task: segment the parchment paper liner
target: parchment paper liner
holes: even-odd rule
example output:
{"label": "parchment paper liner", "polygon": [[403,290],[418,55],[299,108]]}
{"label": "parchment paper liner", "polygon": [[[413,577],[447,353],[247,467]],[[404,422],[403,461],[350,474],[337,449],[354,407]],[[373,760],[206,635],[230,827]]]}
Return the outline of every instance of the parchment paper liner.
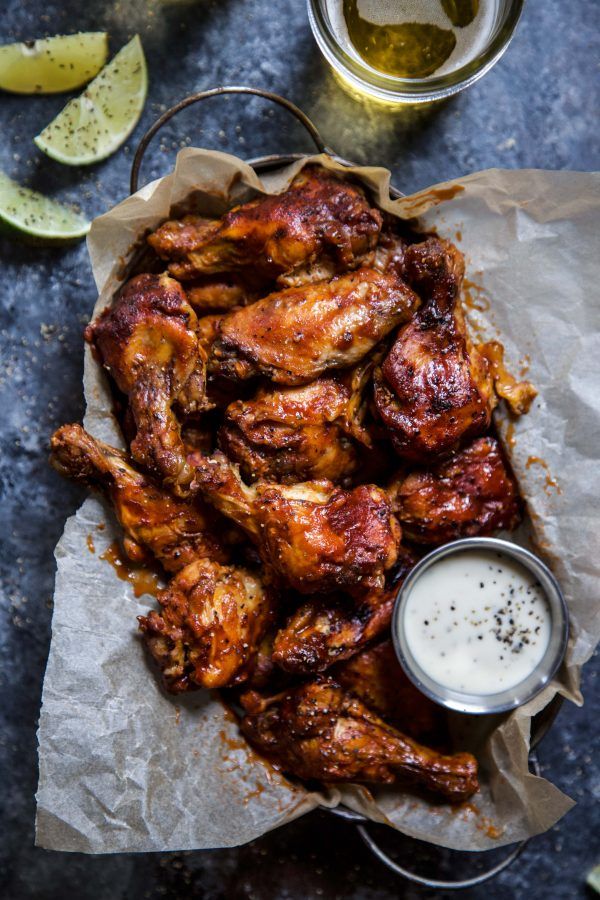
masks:
{"label": "parchment paper liner", "polygon": [[[495,721],[457,717],[453,727],[461,733],[461,746],[477,750],[484,784],[473,803],[456,811],[414,796],[398,786],[368,789],[347,785],[319,795],[290,784],[253,753],[218,700],[203,692],[175,700],[162,692],[147,665],[136,631],[136,616],[153,605],[149,596],[138,599],[99,556],[119,532],[109,508],[92,496],[68,522],[56,550],[57,571],[51,644],[39,728],[40,777],[37,798],[37,844],[46,848],[94,853],[224,847],[245,843],[319,805],[341,803],[414,837],[456,849],[483,850],[544,832],[574,804],[547,780],[529,774],[527,760],[531,717],[559,693],[579,704],[579,668],[589,657],[600,634],[596,584],[600,555],[596,486],[600,420],[600,306],[595,298],[600,178],[595,174],[489,170],[392,202],[388,192],[390,173],[383,168],[357,167],[349,170],[371,188],[380,206],[403,217],[420,217],[420,223],[458,242],[467,258],[467,298],[471,323],[483,337],[501,337],[514,370],[525,360],[540,394],[529,415],[515,424],[499,413],[498,422],[528,504],[529,518],[518,539],[533,540],[556,571],[569,603],[572,630],[566,662],[557,680],[525,707]],[[133,244],[194,191],[200,212],[219,215],[233,199],[243,201],[258,191],[281,191],[307,159],[260,180],[249,166],[228,154],[186,148],[178,155],[174,173],[152,183],[95,221],[87,241],[99,294],[94,316],[110,302]],[[92,434],[122,446],[106,378],[86,347],[84,384],[87,406],[85,425]],[[311,158],[334,170],[342,168],[325,156]],[[92,533],[96,554],[87,546]]]}

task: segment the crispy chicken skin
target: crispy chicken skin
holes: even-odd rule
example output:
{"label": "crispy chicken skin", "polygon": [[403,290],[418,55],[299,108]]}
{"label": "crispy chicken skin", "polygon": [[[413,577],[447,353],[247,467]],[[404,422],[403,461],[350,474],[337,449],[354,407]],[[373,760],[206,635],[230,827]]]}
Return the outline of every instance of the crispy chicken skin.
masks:
{"label": "crispy chicken skin", "polygon": [[394,568],[393,584],[389,584],[386,588],[372,591],[361,597],[353,598],[339,594],[310,597],[295,610],[276,634],[273,644],[273,662],[282,669],[290,673],[303,675],[323,672],[334,664],[352,657],[362,647],[389,627],[397,592],[407,574],[417,561],[417,557],[411,552],[400,546],[398,560]]}
{"label": "crispy chicken skin", "polygon": [[365,649],[335,667],[332,674],[344,690],[359,698],[368,708],[407,735],[418,740],[437,742],[446,737],[446,722],[444,710],[420,692],[406,676],[395,654],[392,641],[388,639],[376,645]]}
{"label": "crispy chicken skin", "polygon": [[375,253],[373,264],[373,268],[382,273],[394,273],[404,279],[404,262],[406,250],[409,244],[408,240],[395,232],[391,227],[384,225],[380,237]]}
{"label": "crispy chicken skin", "polygon": [[381,225],[381,214],[369,204],[362,189],[317,166],[309,166],[296,176],[288,189],[281,194],[264,196],[230,210],[216,223],[207,223],[204,219],[187,216],[183,223],[167,222],[147,239],[161,258],[172,261],[169,268],[174,276],[183,280],[207,274],[251,271],[253,276],[260,275],[265,280],[286,276],[299,280],[314,277],[310,270],[316,268],[321,278],[358,266],[366,255],[375,248]]}
{"label": "crispy chicken skin", "polygon": [[419,744],[387,724],[360,700],[346,691],[333,679],[322,677],[315,681],[283,693],[269,700],[261,701],[250,694],[244,698],[248,711],[241,724],[242,731],[253,746],[281,766],[284,771],[300,778],[334,782],[393,783],[398,780],[420,786],[453,802],[464,801],[478,790],[477,762],[470,753],[462,753],[446,756]]}
{"label": "crispy chicken skin", "polygon": [[301,593],[327,592],[341,589],[353,594],[361,594],[383,587],[385,572],[393,566],[397,558],[401,532],[385,491],[373,485],[362,485],[350,491],[343,490],[326,481],[305,482],[288,486],[258,482],[249,487],[241,481],[237,467],[233,466],[221,452],[209,457],[194,453],[189,459],[196,466],[196,482],[208,501],[242,527],[255,543],[262,559],[276,580],[292,587]]}
{"label": "crispy chicken skin", "polygon": [[245,306],[255,301],[259,295],[243,282],[238,276],[209,276],[191,283],[186,283],[185,288],[188,301],[198,315],[227,312],[238,307]]}
{"label": "crispy chicken skin", "polygon": [[213,313],[205,315],[198,319],[197,326],[197,337],[199,344],[205,352],[208,358],[212,352],[213,346],[219,336],[221,323],[224,317],[222,313]]}
{"label": "crispy chicken skin", "polygon": [[205,352],[199,344],[196,333],[197,320],[180,285],[167,275],[138,275],[126,283],[113,304],[86,329],[86,339],[95,346],[105,367],[121,392],[128,396],[129,408],[137,431],[130,448],[134,460],[161,479],[177,493],[184,495],[193,474],[186,461],[179,423],[173,408],[176,403],[185,413],[197,413],[208,406],[205,394]]}
{"label": "crispy chicken skin", "polygon": [[125,454],[92,437],[79,424],[62,426],[51,438],[51,461],[55,468],[67,477],[103,491],[109,497],[125,534],[123,545],[128,556],[135,562],[146,562],[150,556],[159,561],[167,572],[176,572],[199,557],[208,556],[217,561],[224,562],[228,560],[228,552],[219,536],[219,515],[212,507],[197,500],[193,503],[176,497],[136,470],[130,463]]}
{"label": "crispy chicken skin", "polygon": [[172,693],[180,693],[201,687],[214,688],[229,686],[242,682],[253,669],[260,642],[271,623],[274,609],[273,597],[256,575],[241,567],[224,566],[211,559],[198,559],[179,571],[166,588],[157,595],[161,610],[138,618],[146,646],[161,670],[165,689]]}
{"label": "crispy chicken skin", "polygon": [[388,430],[396,452],[405,459],[417,462],[453,450],[461,442],[482,433],[489,427],[495,398],[486,361],[471,344],[466,331],[462,310],[457,303],[463,272],[463,257],[454,246],[435,237],[422,243],[408,246],[403,263],[407,279],[422,296],[424,303],[411,322],[401,329],[388,355],[374,376],[375,402],[379,414]]}
{"label": "crispy chicken skin", "polygon": [[297,388],[263,388],[249,401],[236,400],[226,409],[224,422],[219,432],[219,446],[233,462],[238,463],[245,479],[291,483],[316,479],[328,479],[336,483],[349,477],[359,464],[355,445],[349,436],[352,398],[350,388],[340,380],[324,377],[308,385]]}
{"label": "crispy chicken skin", "polygon": [[328,370],[350,367],[362,359],[393,329],[410,318],[419,304],[418,296],[394,274],[382,274],[364,267],[350,273],[338,276],[327,282],[312,283],[274,293],[225,317],[221,322],[220,335],[213,348],[209,368],[233,379],[241,380],[262,374],[279,384],[300,385],[314,380]]}
{"label": "crispy chicken skin", "polygon": [[429,544],[441,544],[463,537],[492,534],[499,529],[512,530],[520,523],[521,515],[518,488],[513,475],[506,466],[499,444],[494,438],[484,437],[477,440],[448,459],[428,469],[414,470],[400,480],[395,489],[395,507],[406,537],[414,541]]}
{"label": "crispy chicken skin", "polygon": [[459,294],[464,276],[464,257],[458,248],[451,242],[435,236],[429,236],[425,240],[411,244],[405,249],[402,261],[402,275],[419,294],[423,300],[434,306],[439,313],[453,306]]}
{"label": "crispy chicken skin", "polygon": [[148,243],[163,260],[176,260],[185,263],[189,254],[201,248],[206,240],[210,240],[219,227],[219,221],[196,215],[186,215],[179,219],[167,221],[155,232],[148,236]]}
{"label": "crispy chicken skin", "polygon": [[339,660],[349,658],[362,646],[385,629],[389,624],[396,594],[394,589],[372,591],[361,598],[354,599],[341,595],[310,597],[294,611],[284,626],[276,634],[273,649],[273,662],[285,671],[294,674],[309,674],[323,672]]}

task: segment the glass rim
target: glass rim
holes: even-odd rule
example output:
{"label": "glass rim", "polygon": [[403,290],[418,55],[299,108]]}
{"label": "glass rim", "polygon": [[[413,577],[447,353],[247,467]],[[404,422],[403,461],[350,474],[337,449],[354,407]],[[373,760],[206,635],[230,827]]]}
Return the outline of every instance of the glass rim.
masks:
{"label": "glass rim", "polygon": [[484,49],[476,57],[457,69],[444,75],[421,78],[408,78],[378,73],[368,65],[360,63],[343,50],[329,23],[325,10],[326,0],[307,0],[309,19],[313,34],[321,51],[333,68],[353,85],[381,99],[392,100],[406,100],[410,102],[428,101],[445,98],[469,86],[485,74],[501,57],[511,41],[525,4],[525,0],[507,0],[507,12],[504,20]]}

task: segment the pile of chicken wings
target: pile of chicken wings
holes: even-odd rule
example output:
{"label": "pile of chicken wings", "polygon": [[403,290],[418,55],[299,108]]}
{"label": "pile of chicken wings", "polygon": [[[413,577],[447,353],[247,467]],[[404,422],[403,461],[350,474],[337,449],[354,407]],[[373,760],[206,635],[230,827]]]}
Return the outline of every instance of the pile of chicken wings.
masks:
{"label": "pile of chicken wings", "polygon": [[258,197],[213,221],[194,214],[166,222],[148,237],[147,269],[125,283],[109,308],[87,327],[86,336],[111,380],[128,453],[106,446],[78,425],[62,426],[52,438],[52,460],[60,472],[106,493],[122,526],[124,551],[137,563],[156,561],[170,580],[158,596],[159,609],[139,619],[139,629],[170,693],[221,687],[242,715],[240,728],[251,744],[286,773],[306,780],[414,784],[456,802],[477,791],[477,762],[469,753],[450,753],[441,710],[416,691],[399,668],[387,634],[395,595],[407,572],[429,548],[459,537],[486,534],[518,525],[521,505],[515,480],[491,427],[491,413],[500,395],[516,415],[526,411],[536,391],[505,373],[500,344],[474,345],[466,329],[460,297],[464,268],[463,256],[451,242],[412,231],[407,224],[377,210],[362,187],[350,179],[313,165],[304,167],[284,193]]}

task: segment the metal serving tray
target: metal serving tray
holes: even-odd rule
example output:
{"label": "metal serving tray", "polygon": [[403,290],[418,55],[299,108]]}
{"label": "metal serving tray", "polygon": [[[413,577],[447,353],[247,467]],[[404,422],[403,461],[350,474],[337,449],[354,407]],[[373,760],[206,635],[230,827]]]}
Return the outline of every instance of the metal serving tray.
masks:
{"label": "metal serving tray", "polygon": [[[133,160],[130,182],[130,190],[132,194],[138,190],[140,169],[148,145],[161,128],[179,112],[194,104],[212,97],[232,94],[253,95],[270,101],[289,111],[304,127],[313,141],[319,153],[325,153],[340,163],[349,166],[354,164],[337,155],[325,142],[314,124],[299,107],[287,99],[275,93],[258,88],[247,86],[228,85],[192,94],[165,111],[144,134],[139,143]],[[477,875],[455,880],[442,880],[418,874],[399,865],[381,848],[368,831],[369,820],[360,814],[341,806],[328,810],[331,814],[355,824],[358,832],[365,844],[373,854],[393,872],[414,883],[434,889],[459,890],[479,885],[493,878],[513,863],[524,850],[530,839],[522,841],[515,845],[503,859]],[[562,698],[558,694],[532,721],[530,751],[530,766],[536,775],[541,774],[535,750],[550,729],[562,705]],[[249,159],[248,163],[258,174],[275,170],[310,155],[305,153],[275,154]],[[461,865],[460,860],[474,855],[463,851],[450,851],[457,856],[457,867]],[[390,195],[394,200],[404,196],[397,188],[390,186]]]}

